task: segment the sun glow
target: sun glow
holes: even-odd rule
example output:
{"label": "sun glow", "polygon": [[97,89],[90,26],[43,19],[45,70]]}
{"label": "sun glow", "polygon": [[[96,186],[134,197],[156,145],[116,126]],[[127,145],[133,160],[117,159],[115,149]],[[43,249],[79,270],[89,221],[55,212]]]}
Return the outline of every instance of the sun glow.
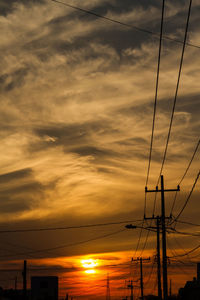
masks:
{"label": "sun glow", "polygon": [[83,267],[88,269],[92,269],[97,266],[98,266],[98,262],[96,260],[92,259],[87,259],[85,260],[81,260],[81,263]]}
{"label": "sun glow", "polygon": [[83,259],[85,260],[81,260],[81,264],[83,268],[88,269],[84,271],[86,274],[95,274],[96,272],[95,267],[99,266],[98,265],[98,264],[97,260],[91,259]]}
{"label": "sun glow", "polygon": [[92,269],[88,270],[85,270],[85,273],[88,274],[95,274],[96,272],[96,270]]}

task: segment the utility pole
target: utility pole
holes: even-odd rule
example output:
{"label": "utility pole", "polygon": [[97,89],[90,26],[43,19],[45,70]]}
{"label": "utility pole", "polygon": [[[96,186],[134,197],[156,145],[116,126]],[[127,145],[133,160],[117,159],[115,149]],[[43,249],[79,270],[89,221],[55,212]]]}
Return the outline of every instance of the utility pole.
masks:
{"label": "utility pole", "polygon": [[24,266],[22,274],[23,278],[23,299],[26,300],[27,298],[27,262],[28,261],[24,260]]}
{"label": "utility pole", "polygon": [[110,300],[111,299],[110,296],[110,286],[109,273],[107,276],[107,289],[106,300]]}
{"label": "utility pole", "polygon": [[157,215],[157,219],[156,217],[157,221],[156,220],[157,229],[157,273],[158,289],[158,299],[161,300],[162,300],[162,296],[161,283],[161,270],[160,253],[160,219]]}
{"label": "utility pole", "polygon": [[131,289],[131,298],[129,299],[133,300],[133,281],[131,280],[129,285],[127,287]]}
{"label": "utility pole", "polygon": [[17,289],[17,275],[15,278],[15,292]]}
{"label": "utility pole", "polygon": [[141,299],[144,300],[144,294],[143,279],[143,261],[150,261],[150,257],[148,258],[144,258],[140,257],[139,261],[140,259],[140,280],[141,294]]}
{"label": "utility pole", "polygon": [[161,177],[161,189],[159,190],[157,185],[156,190],[148,190],[146,186],[145,188],[145,192],[161,192],[161,218],[162,236],[162,252],[163,274],[163,292],[164,300],[167,300],[168,296],[168,290],[167,271],[167,258],[166,239],[166,229],[165,218],[166,220],[165,213],[165,192],[180,191],[180,187],[178,185],[177,189],[164,189],[164,179],[162,174]]}
{"label": "utility pole", "polygon": [[143,261],[150,261],[150,256],[149,258],[145,258],[139,257],[141,258],[137,257],[139,258],[135,259],[132,258],[132,262],[136,261],[135,262],[141,261],[140,262],[140,283],[141,295],[141,299],[144,300],[144,292],[143,277]]}
{"label": "utility pole", "polygon": [[170,283],[169,294],[171,298],[172,295],[172,280],[170,278]]}
{"label": "utility pole", "polygon": [[143,283],[143,271],[142,264],[143,260],[141,256],[140,261],[140,279],[141,293],[141,300],[144,300]]}

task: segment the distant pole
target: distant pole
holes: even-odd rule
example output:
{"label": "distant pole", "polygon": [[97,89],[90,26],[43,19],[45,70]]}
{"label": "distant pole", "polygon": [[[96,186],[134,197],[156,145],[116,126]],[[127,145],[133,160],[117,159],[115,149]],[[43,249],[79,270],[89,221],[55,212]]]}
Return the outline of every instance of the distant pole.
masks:
{"label": "distant pole", "polygon": [[15,278],[15,292],[17,289],[17,275]]}
{"label": "distant pole", "polygon": [[161,214],[162,232],[162,250],[163,258],[162,256],[163,262],[163,288],[164,300],[167,300],[168,296],[168,289],[167,272],[167,261],[166,244],[166,234],[165,217],[165,202],[164,191],[165,193],[164,186],[164,182],[163,175],[161,175]]}
{"label": "distant pole", "polygon": [[26,300],[27,298],[27,262],[28,261],[24,260],[24,266],[22,274],[23,278],[23,299]]}
{"label": "distant pole", "polygon": [[141,300],[144,300],[143,285],[143,269],[142,262],[143,260],[141,256],[140,261],[140,279],[141,293]]}
{"label": "distant pole", "polygon": [[128,288],[132,289],[131,290],[131,298],[129,299],[133,300],[133,281],[131,279],[129,286],[128,284]]}
{"label": "distant pole", "polygon": [[172,280],[170,278],[170,285],[169,294],[171,298],[172,295]]}
{"label": "distant pole", "polygon": [[110,300],[111,299],[110,296],[110,285],[109,274],[107,274],[107,287],[106,300]]}
{"label": "distant pole", "polygon": [[161,218],[157,217],[157,273],[158,289],[158,299],[161,300],[162,300],[162,296],[161,283],[161,270],[160,253],[160,219]]}

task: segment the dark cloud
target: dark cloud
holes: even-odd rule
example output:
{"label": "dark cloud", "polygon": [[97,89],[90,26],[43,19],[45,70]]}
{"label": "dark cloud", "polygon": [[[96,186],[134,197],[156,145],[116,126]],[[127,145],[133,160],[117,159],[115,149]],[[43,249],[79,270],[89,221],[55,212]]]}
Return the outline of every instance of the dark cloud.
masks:
{"label": "dark cloud", "polygon": [[[79,124],[55,126],[49,126],[35,129],[35,134],[41,138],[41,142],[31,145],[30,150],[32,149],[33,151],[44,148],[54,146],[52,147],[59,146],[63,146],[66,152],[70,152],[78,153],[82,151],[83,155],[87,155],[87,153],[95,152],[95,146],[84,146],[91,143],[92,135],[95,134],[99,136],[116,132],[112,127],[110,123],[105,121],[96,121],[81,123]],[[96,149],[96,152],[103,153],[103,151]],[[79,147],[76,147],[78,143]]]}
{"label": "dark cloud", "polygon": [[31,169],[23,169],[19,170],[5,174],[0,175],[0,187],[1,193],[0,200],[1,198],[0,204],[0,208],[3,213],[12,213],[29,210],[33,207],[38,205],[40,200],[44,197],[44,187],[40,183],[35,180]]}
{"label": "dark cloud", "polygon": [[28,5],[36,3],[45,3],[45,1],[43,0],[8,0],[10,1],[4,0],[0,0],[0,15],[6,16],[6,15],[10,13],[14,10],[15,10],[16,6],[16,4],[22,3],[24,5]]}
{"label": "dark cloud", "polygon": [[114,152],[110,150],[101,148],[99,148],[92,146],[82,146],[84,147],[79,147],[73,148],[72,147],[71,152],[78,154],[81,156],[90,156],[101,157],[103,158],[109,156],[114,156]]}
{"label": "dark cloud", "polygon": [[22,68],[17,70],[16,71],[9,74],[5,74],[0,76],[0,89],[4,91],[8,92],[17,87],[17,88],[21,87],[24,82],[26,76],[28,72],[28,69],[26,68]]}
{"label": "dark cloud", "polygon": [[32,170],[29,168],[24,169],[18,170],[4,174],[1,174],[0,177],[0,186],[3,183],[10,182],[8,181],[13,181],[20,178],[22,178],[20,179],[28,177],[32,174]]}

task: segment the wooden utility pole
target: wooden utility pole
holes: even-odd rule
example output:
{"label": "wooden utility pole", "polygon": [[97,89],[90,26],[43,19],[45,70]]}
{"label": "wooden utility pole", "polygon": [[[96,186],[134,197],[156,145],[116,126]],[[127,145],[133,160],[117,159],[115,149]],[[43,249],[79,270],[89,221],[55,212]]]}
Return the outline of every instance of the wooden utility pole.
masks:
{"label": "wooden utility pole", "polygon": [[139,258],[135,259],[132,258],[132,262],[136,262],[140,261],[140,285],[141,295],[141,299],[144,300],[144,292],[143,277],[143,261],[150,261],[150,256],[149,258],[145,258],[139,257],[141,258],[137,257]]}
{"label": "wooden utility pole", "polygon": [[167,271],[167,257],[166,238],[166,231],[165,218],[166,220],[165,213],[165,192],[169,192],[180,191],[180,187],[178,185],[177,189],[164,189],[164,179],[162,174],[161,177],[161,189],[159,190],[157,185],[156,190],[148,190],[146,186],[145,191],[146,192],[160,192],[161,194],[161,218],[162,236],[162,256],[163,274],[163,294],[164,300],[167,300],[168,296],[168,290]]}
{"label": "wooden utility pole", "polygon": [[157,215],[157,223],[156,221],[157,229],[157,273],[158,289],[158,299],[161,300],[162,300],[162,296],[161,283],[161,270],[160,253],[160,219]]}
{"label": "wooden utility pole", "polygon": [[140,279],[141,293],[141,300],[144,300],[143,283],[143,271],[142,264],[143,260],[141,256],[140,261]]}
{"label": "wooden utility pole", "polygon": [[15,292],[17,289],[17,275],[14,280],[15,280]]}
{"label": "wooden utility pole", "polygon": [[170,283],[169,294],[171,298],[172,295],[172,280],[170,278]]}
{"label": "wooden utility pole", "polygon": [[128,284],[128,288],[132,289],[131,290],[131,298],[129,299],[133,300],[133,281],[131,279],[129,286]]}
{"label": "wooden utility pole", "polygon": [[111,299],[110,294],[110,283],[109,274],[107,274],[107,287],[106,300],[110,300]]}
{"label": "wooden utility pole", "polygon": [[27,262],[28,261],[24,260],[24,266],[22,274],[23,278],[23,299],[26,300],[27,298]]}

